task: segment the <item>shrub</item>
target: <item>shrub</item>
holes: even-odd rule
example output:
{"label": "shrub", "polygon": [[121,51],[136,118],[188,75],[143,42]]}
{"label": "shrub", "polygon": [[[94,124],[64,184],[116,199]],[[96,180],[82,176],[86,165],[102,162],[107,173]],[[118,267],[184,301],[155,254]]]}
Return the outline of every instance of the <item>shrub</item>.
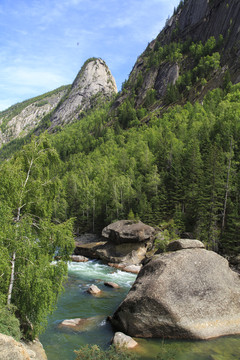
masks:
{"label": "shrub", "polygon": [[75,352],[77,356],[76,360],[93,360],[91,359],[98,360],[136,360],[140,358],[135,354],[130,352],[131,351],[116,349],[113,345],[107,350],[103,350],[96,345],[87,345],[82,347],[81,346],[80,350],[76,351]]}
{"label": "shrub", "polygon": [[10,336],[14,337],[17,341],[19,341],[21,337],[20,326],[19,322],[14,313],[14,308],[9,306],[7,307],[2,304],[0,306],[0,333]]}

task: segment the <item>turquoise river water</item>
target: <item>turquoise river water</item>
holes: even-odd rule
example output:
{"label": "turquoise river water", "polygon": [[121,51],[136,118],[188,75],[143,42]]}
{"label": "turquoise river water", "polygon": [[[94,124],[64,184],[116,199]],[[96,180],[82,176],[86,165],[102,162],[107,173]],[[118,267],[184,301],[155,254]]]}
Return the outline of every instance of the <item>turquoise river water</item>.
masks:
{"label": "turquoise river water", "polygon": [[[102,264],[97,261],[91,261],[84,263],[73,263],[69,264],[69,275],[67,284],[65,286],[66,291],[61,296],[58,302],[56,311],[49,318],[47,330],[39,337],[46,351],[49,360],[73,360],[76,358],[74,351],[86,344],[96,344],[105,349],[109,346],[113,333],[110,324],[106,321],[106,317],[113,314],[114,311],[127,294],[136,277],[135,275],[117,270]],[[135,349],[142,359],[154,359],[160,352],[164,354],[162,359],[187,360],[240,360],[240,337],[224,337],[209,341],[170,341],[158,339],[154,340],[136,339],[140,345]],[[79,318],[88,318],[95,317],[91,325],[82,332],[59,328],[58,324],[64,319]],[[91,284],[96,284],[104,293],[99,297],[90,296],[86,291]],[[111,281],[120,285],[120,289],[114,289],[104,286],[104,281]]]}

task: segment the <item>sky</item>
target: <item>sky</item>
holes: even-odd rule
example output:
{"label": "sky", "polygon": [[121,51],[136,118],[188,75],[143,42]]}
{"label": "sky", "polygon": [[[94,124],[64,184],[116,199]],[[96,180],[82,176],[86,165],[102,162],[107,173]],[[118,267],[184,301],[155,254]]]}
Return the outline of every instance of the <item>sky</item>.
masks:
{"label": "sky", "polygon": [[179,0],[0,0],[0,111],[5,109],[14,104],[55,89],[63,85],[71,84],[85,61],[91,57],[100,57],[106,62],[117,83],[118,90],[121,90],[121,85],[128,77],[138,57],[158,34],[165,24],[166,19],[172,15],[174,7],[178,6]]}

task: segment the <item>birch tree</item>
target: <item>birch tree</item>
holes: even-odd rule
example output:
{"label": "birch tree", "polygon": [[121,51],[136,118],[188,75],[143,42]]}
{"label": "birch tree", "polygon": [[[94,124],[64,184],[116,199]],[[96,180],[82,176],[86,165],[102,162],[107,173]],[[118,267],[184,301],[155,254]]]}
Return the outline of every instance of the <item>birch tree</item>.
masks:
{"label": "birch tree", "polygon": [[[8,287],[6,297],[7,306],[14,304],[24,332],[27,337],[34,338],[39,332],[46,321],[47,314],[52,311],[58,296],[62,289],[62,284],[67,272],[66,261],[73,248],[72,227],[72,220],[59,224],[52,223],[52,205],[58,190],[59,183],[52,171],[59,161],[57,153],[50,147],[46,133],[38,138],[33,139],[30,144],[26,145],[21,152],[17,154],[10,160],[1,165],[0,192],[0,199],[4,206],[8,215],[4,225],[7,229],[7,233],[0,232],[0,241],[7,250],[10,263],[8,267]],[[57,252],[61,260],[53,265],[52,260]],[[6,292],[6,288],[0,290]]]}

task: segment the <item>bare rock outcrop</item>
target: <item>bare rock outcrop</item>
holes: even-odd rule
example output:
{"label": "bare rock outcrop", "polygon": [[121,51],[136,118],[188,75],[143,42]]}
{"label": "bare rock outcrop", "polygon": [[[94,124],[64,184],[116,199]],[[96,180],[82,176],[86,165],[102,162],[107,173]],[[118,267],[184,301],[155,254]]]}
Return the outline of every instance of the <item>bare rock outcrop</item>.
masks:
{"label": "bare rock outcrop", "polygon": [[58,106],[52,116],[51,121],[52,123],[50,128],[54,128],[55,126],[65,124],[70,122],[77,118],[81,112],[90,108],[96,104],[96,98],[106,99],[110,99],[113,95],[117,93],[117,88],[115,80],[105,62],[99,58],[94,58],[86,61],[75,79],[69,92]]}
{"label": "bare rock outcrop", "polygon": [[[166,57],[160,62],[156,56],[159,47],[163,47],[172,43],[186,43],[189,41],[205,43],[210,37],[214,37],[218,41],[221,37],[224,43],[215,50],[221,54],[221,70],[212,72],[207,89],[209,90],[219,87],[223,84],[224,74],[229,70],[232,83],[237,84],[240,80],[240,62],[239,58],[240,52],[240,30],[239,26],[240,8],[240,4],[239,0],[197,0],[190,0],[186,1],[181,1],[173,16],[167,20],[165,26],[156,38],[149,43],[144,53],[139,56],[133,68],[123,91],[117,99],[114,106],[115,108],[125,101],[126,97],[130,95],[134,88],[135,94],[135,106],[139,107],[146,104],[147,95],[150,90],[159,101],[157,106],[164,104],[168,86],[175,84],[179,77],[183,75],[187,70],[193,71],[195,65],[188,56],[176,60]],[[202,94],[188,95],[194,99],[205,94],[205,92]]]}
{"label": "bare rock outcrop", "polygon": [[233,334],[240,334],[240,282],[239,275],[230,269],[227,260],[212,251],[208,251],[201,247],[185,248],[179,245],[182,249],[176,251],[176,242],[173,247],[175,251],[154,256],[142,269],[127,296],[112,317],[112,324],[118,330],[135,337],[153,337],[199,339],[206,339]]}
{"label": "bare rock outcrop", "polygon": [[10,336],[0,334],[0,356],[1,360],[33,360],[31,359],[40,360],[47,360],[47,357],[45,352],[41,344],[38,340],[32,341],[34,342],[24,344],[16,341]]}
{"label": "bare rock outcrop", "polygon": [[[57,105],[62,98],[66,95],[68,87],[66,86],[41,96],[43,97],[40,99],[36,98],[19,104],[19,108],[22,107],[22,109],[18,111],[18,104],[9,109],[0,113],[0,146],[14,139],[22,137],[26,135],[32,130],[37,127],[44,117],[52,111]],[[15,115],[16,111],[18,113]]]}

